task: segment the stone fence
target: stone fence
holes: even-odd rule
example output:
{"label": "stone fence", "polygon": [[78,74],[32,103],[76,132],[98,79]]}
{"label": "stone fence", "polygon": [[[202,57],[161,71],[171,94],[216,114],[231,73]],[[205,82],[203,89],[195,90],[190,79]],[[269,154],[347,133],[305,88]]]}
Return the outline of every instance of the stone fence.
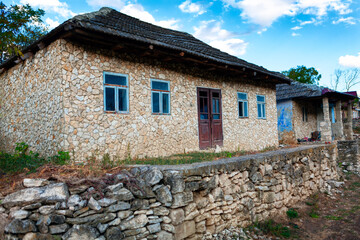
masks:
{"label": "stone fence", "polygon": [[24,189],[6,196],[2,201],[0,207],[0,214],[8,216],[9,221],[5,228],[6,239],[77,239],[130,239],[201,239],[206,234],[217,233],[230,226],[246,226],[255,221],[259,221],[282,214],[297,202],[322,189],[327,188],[329,180],[338,178],[337,165],[337,150],[335,145],[301,146],[301,147],[190,165],[146,167],[148,166],[138,166],[115,175],[109,175],[96,181],[85,181],[70,184],[53,182],[42,179],[24,179]]}
{"label": "stone fence", "polygon": [[337,145],[338,149],[338,160],[339,158],[342,165],[347,171],[351,171],[360,172],[360,149],[359,144],[360,146],[360,140],[351,140],[347,141],[338,141]]}

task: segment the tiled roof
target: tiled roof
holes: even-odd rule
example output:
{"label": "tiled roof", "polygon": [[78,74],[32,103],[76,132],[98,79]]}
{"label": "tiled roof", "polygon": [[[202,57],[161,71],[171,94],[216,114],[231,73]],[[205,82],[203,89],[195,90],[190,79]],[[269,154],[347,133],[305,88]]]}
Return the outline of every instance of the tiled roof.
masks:
{"label": "tiled roof", "polygon": [[66,28],[66,26],[69,26],[99,33],[109,34],[115,37],[123,38],[137,42],[149,43],[155,46],[159,46],[170,49],[178,50],[191,55],[236,67],[243,67],[272,76],[287,82],[289,79],[279,72],[273,72],[261,67],[243,60],[214,48],[194,37],[191,34],[164,28],[148,23],[142,21],[119,12],[113,9],[104,7],[97,11],[76,16],[68,20],[53,30],[48,35]]}

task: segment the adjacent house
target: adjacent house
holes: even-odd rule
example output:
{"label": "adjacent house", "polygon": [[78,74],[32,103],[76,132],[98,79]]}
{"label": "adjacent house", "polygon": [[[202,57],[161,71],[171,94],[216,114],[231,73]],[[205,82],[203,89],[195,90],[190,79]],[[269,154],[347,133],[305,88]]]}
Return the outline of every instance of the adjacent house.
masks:
{"label": "adjacent house", "polygon": [[[359,101],[356,99],[358,98],[357,93],[356,91],[350,91],[348,92],[344,92],[344,93],[352,95],[356,97],[352,104],[352,116],[351,114],[352,119],[356,119],[360,118],[360,110]],[[347,119],[348,118],[348,114],[347,110],[348,106],[347,107],[347,102],[346,102],[342,104],[342,109],[343,119]]]}
{"label": "adjacent house", "polygon": [[76,16],[62,24],[24,50],[24,56],[11,58],[0,66],[0,93],[1,99],[0,118],[0,146],[2,150],[12,150],[16,142],[27,142],[33,150],[49,156],[59,150],[69,151],[77,159],[85,159],[94,154],[101,155],[106,153],[121,158],[128,156],[135,157],[158,156],[219,147],[225,150],[258,149],[278,145],[277,130],[276,95],[276,84],[289,82],[288,78],[279,73],[270,71],[230,55],[212,47],[186,33],[163,28],[147,23],[108,8],[103,8],[98,11]]}
{"label": "adjacent house", "polygon": [[296,143],[298,139],[318,139],[320,136],[322,141],[328,141],[345,139],[352,139],[352,121],[348,121],[343,125],[341,110],[342,102],[346,102],[349,107],[347,111],[352,112],[352,100],[356,98],[355,96],[345,93],[338,92],[333,90],[315,85],[299,83],[293,80],[291,84],[281,84],[277,85],[277,94],[276,92],[278,122],[279,140],[284,143]]}

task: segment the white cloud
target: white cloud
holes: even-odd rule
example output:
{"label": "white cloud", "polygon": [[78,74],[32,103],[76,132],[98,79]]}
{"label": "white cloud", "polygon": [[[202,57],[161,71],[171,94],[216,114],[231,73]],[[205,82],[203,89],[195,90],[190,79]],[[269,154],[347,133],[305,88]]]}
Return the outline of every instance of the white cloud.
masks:
{"label": "white cloud", "polygon": [[183,12],[188,13],[196,13],[196,15],[200,15],[206,12],[205,8],[199,3],[192,3],[191,0],[186,0],[186,1],[179,5],[179,9]]}
{"label": "white cloud", "polygon": [[291,36],[296,37],[296,36],[300,36],[300,34],[298,33],[293,32],[291,35]]}
{"label": "white cloud", "polygon": [[124,0],[87,0],[88,5],[92,6],[93,7],[105,7],[103,6],[110,7],[120,9],[125,6],[126,1]]}
{"label": "white cloud", "polygon": [[124,6],[124,7],[120,9],[121,12],[149,23],[161,26],[167,28],[175,29],[175,30],[180,28],[178,24],[179,20],[174,19],[157,21],[150,13],[146,11],[142,5],[138,4],[129,4]]}
{"label": "white cloud", "polygon": [[221,28],[221,23],[214,20],[208,21],[202,21],[200,27],[194,27],[195,33],[194,31],[194,36],[206,42],[210,45],[223,51],[233,55],[239,56],[245,54],[248,43],[241,39],[236,38],[236,34],[227,30]]}
{"label": "white cloud", "polygon": [[360,68],[360,51],[357,56],[349,55],[347,55],[339,57],[339,64],[346,67],[353,67]]}
{"label": "white cloud", "polygon": [[291,30],[295,30],[294,31],[302,29],[302,27],[298,26],[294,26],[296,27],[291,28]]}
{"label": "white cloud", "polygon": [[46,11],[47,12],[52,12],[57,13],[63,17],[66,18],[72,17],[76,15],[76,14],[69,9],[69,7],[66,2],[61,2],[58,0],[21,0],[20,3],[23,4],[29,4],[34,7],[40,8]]}
{"label": "white cloud", "polygon": [[317,20],[314,18],[310,19],[312,20],[304,21],[300,21],[300,25],[302,26],[310,24],[316,23]]}
{"label": "white cloud", "polygon": [[49,26],[50,30],[58,26],[59,25],[61,24],[57,21],[55,21],[49,18],[48,17],[45,21],[45,23]]}
{"label": "white cloud", "polygon": [[351,12],[350,6],[351,0],[265,0],[222,0],[226,6],[230,6],[242,10],[241,16],[246,19],[250,22],[263,26],[267,27],[269,26],[278,19],[284,16],[293,16],[297,14],[315,15],[316,19],[320,19],[324,16],[330,11],[334,11],[342,15],[347,14]]}
{"label": "white cloud", "polygon": [[339,19],[335,21],[335,19],[332,23],[334,24],[345,23],[352,25],[356,24],[356,20],[352,17],[350,17],[344,18],[343,17],[339,18]]}

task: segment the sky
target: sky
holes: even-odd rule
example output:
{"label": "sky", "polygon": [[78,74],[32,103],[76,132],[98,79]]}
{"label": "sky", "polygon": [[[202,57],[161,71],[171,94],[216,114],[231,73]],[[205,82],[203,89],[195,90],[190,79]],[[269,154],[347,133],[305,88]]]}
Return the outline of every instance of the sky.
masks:
{"label": "sky", "polygon": [[[360,68],[360,0],[214,0],[210,1],[192,0],[37,0],[9,0],[3,1],[6,5],[15,4],[29,4],[33,7],[45,10],[44,22],[52,29],[66,20],[76,15],[98,10],[102,7],[107,6],[144,21],[164,27],[187,32],[214,47],[245,60],[273,71],[282,71],[301,65],[317,69],[322,76],[320,86],[332,87],[331,81],[334,77],[334,70],[341,69]],[[340,84],[337,90],[344,91],[344,84]],[[360,91],[360,83],[351,89]]]}

